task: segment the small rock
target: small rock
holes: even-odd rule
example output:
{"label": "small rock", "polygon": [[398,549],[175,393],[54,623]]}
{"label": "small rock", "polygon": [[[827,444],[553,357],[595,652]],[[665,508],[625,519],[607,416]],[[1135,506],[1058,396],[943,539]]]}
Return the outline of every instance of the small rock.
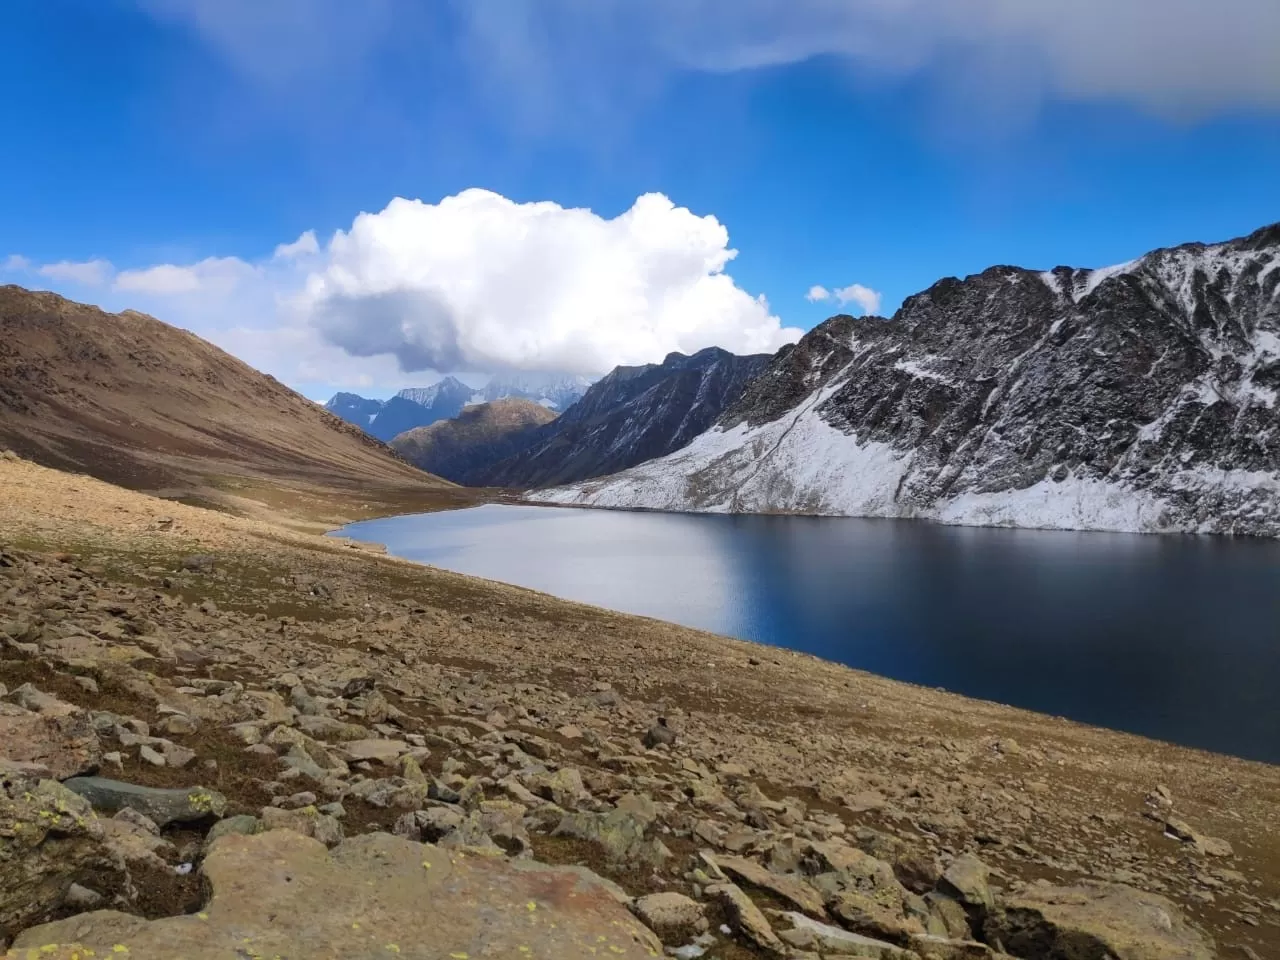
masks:
{"label": "small rock", "polygon": [[648,730],[643,739],[644,745],[648,748],[653,749],[660,745],[674,746],[677,741],[677,734],[668,724],[665,717],[659,717],[654,725]]}
{"label": "small rock", "polygon": [[206,853],[214,842],[222,836],[235,835],[252,835],[258,832],[260,828],[260,821],[252,815],[238,815],[216,822],[205,837],[204,848]]}
{"label": "small rock", "polygon": [[[162,754],[167,765],[177,768],[185,767],[195,760],[197,755],[193,749],[170,742],[166,740],[161,749]],[[148,749],[144,747],[140,749]]]}
{"label": "small rock", "polygon": [[185,571],[205,574],[213,572],[215,565],[215,557],[208,555],[190,555],[182,559],[180,563],[180,568]]}
{"label": "small rock", "polygon": [[142,761],[157,767],[162,767],[166,765],[166,758],[146,743],[139,747],[139,757]]}
{"label": "small rock", "polygon": [[990,873],[989,868],[976,856],[966,853],[955,859],[944,872],[939,884],[940,891],[953,897],[966,905],[977,908],[990,908],[993,904],[994,900],[988,884]]}
{"label": "small rock", "polygon": [[731,923],[737,932],[757,947],[770,953],[779,954],[783,952],[783,945],[762,912],[740,888],[730,883],[709,886],[706,891],[707,896],[720,902],[728,914]]}
{"label": "small rock", "polygon": [[65,905],[78,912],[90,911],[98,907],[105,898],[97,891],[73,882],[67,890],[64,900]]}
{"label": "small rock", "polygon": [[366,739],[345,742],[335,747],[335,751],[344,760],[349,762],[374,761],[389,765],[394,764],[400,756],[409,751],[410,747],[406,742],[399,740]]}
{"label": "small rock", "polygon": [[171,714],[160,721],[157,726],[160,731],[170,735],[191,735],[198,732],[198,724],[194,719],[182,714]]}
{"label": "small rock", "polygon": [[663,892],[640,897],[631,903],[632,912],[666,943],[679,943],[699,932],[699,925],[705,921],[703,906],[683,894],[675,892]]}

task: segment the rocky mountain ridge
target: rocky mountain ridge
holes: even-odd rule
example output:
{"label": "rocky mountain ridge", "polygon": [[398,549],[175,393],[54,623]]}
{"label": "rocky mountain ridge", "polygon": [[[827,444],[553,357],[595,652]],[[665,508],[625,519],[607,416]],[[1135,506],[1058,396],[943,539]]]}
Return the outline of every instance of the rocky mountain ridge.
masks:
{"label": "rocky mountain ridge", "polygon": [[740,395],[748,383],[769,365],[769,355],[737,356],[714,346],[689,356],[673,352],[660,364],[618,367],[591,387],[582,398],[556,420],[542,427],[524,451],[471,475],[481,485],[521,488],[548,486],[611,473],[680,449],[709,427]]}
{"label": "rocky mountain ridge", "polygon": [[1096,271],[1060,267],[1046,273],[1001,265],[962,280],[950,277],[906,301],[893,318],[835,316],[780,353],[715,427],[675,454],[606,479],[535,495],[547,501],[614,507],[928,518],[951,523],[1162,532],[1187,531],[1280,536],[1280,439],[1275,408],[1280,381],[1280,224],[1234,241],[1160,249],[1128,263]]}
{"label": "rocky mountain ridge", "polygon": [[464,485],[482,485],[475,481],[494,464],[522,451],[536,438],[538,428],[556,420],[556,414],[541,404],[526,399],[507,398],[468,406],[456,417],[402,433],[391,441],[391,446],[408,461],[438,476]]}

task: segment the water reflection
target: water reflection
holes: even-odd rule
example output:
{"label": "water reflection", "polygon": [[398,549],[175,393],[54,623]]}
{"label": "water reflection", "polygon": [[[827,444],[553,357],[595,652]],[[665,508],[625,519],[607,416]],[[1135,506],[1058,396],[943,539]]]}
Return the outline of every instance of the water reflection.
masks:
{"label": "water reflection", "polygon": [[1175,741],[1280,762],[1279,544],[1268,541],[976,529],[897,521],[777,517],[717,517],[488,506],[465,511],[370,521],[343,532],[383,542],[398,555],[563,596],[812,653],[885,675]]}

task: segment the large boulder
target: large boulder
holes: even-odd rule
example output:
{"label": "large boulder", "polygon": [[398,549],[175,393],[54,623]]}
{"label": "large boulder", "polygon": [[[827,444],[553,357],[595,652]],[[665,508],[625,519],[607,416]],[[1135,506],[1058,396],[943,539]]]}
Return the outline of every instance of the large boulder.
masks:
{"label": "large boulder", "polygon": [[649,824],[642,818],[623,810],[616,809],[604,814],[580,812],[565,815],[555,830],[555,835],[572,837],[595,844],[611,863],[638,866],[659,867],[671,856],[670,852],[658,838],[649,835]]}
{"label": "large boulder", "polygon": [[16,779],[0,783],[0,943],[29,925],[39,922],[61,906],[74,883],[100,890],[128,891],[128,879],[124,862],[106,843],[101,823],[85,801],[53,780],[27,781]]}
{"label": "large boulder", "polygon": [[176,822],[192,822],[223,816],[227,807],[227,799],[218,792],[202,787],[179,789],[152,788],[99,777],[78,777],[64,782],[67,788],[87,800],[95,809],[113,813],[128,808],[144,815],[160,827]]}
{"label": "large boulder", "polygon": [[984,931],[987,942],[1000,942],[1006,951],[1016,956],[1101,960],[1212,960],[1216,955],[1212,941],[1184,921],[1176,907],[1167,899],[1119,884],[1085,883],[1073,886],[1056,886],[1041,882],[1004,897],[986,917]]}
{"label": "large boulder", "polygon": [[31,948],[44,960],[69,960],[73,955],[126,956],[131,960],[222,960],[237,957],[449,958],[518,957],[540,960],[593,956],[639,960],[661,955],[661,943],[629,913],[608,885],[581,871],[442,850],[379,832],[349,839],[327,852],[323,844],[290,831],[280,830],[250,836],[230,835],[216,842],[202,868],[213,897],[201,913],[149,922],[104,910],[25,931],[5,960],[23,960]]}
{"label": "large boulder", "polygon": [[48,769],[50,777],[60,780],[96,770],[102,755],[101,745],[86,712],[73,708],[67,711],[49,710],[39,712],[11,703],[0,702],[0,757],[14,762],[39,764]]}

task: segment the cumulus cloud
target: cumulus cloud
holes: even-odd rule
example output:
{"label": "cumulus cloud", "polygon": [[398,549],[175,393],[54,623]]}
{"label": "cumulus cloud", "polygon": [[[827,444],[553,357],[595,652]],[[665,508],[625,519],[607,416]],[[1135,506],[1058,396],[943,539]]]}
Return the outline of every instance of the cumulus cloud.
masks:
{"label": "cumulus cloud", "polygon": [[860,307],[865,314],[874,314],[879,310],[882,299],[881,293],[861,284],[856,283],[837,289],[832,293],[842,306],[852,303]]}
{"label": "cumulus cloud", "polygon": [[24,272],[30,269],[32,265],[30,260],[26,257],[18,254],[11,254],[5,260],[3,264],[3,270],[10,272]]}
{"label": "cumulus cloud", "polygon": [[294,260],[318,254],[320,249],[315,230],[308,230],[299,236],[297,240],[291,243],[281,244],[276,247],[273,255],[273,259]]}
{"label": "cumulus cloud", "polygon": [[828,300],[831,296],[831,292],[822,285],[814,285],[809,290],[806,295],[807,300],[814,303]]}
{"label": "cumulus cloud", "polygon": [[657,193],[641,196],[629,210],[612,219],[549,202],[517,203],[492,192],[472,189],[434,204],[396,198],[382,212],[358,216],[349,231],[339,231],[325,248],[323,267],[311,273],[294,305],[332,343],[357,356],[395,355],[404,371],[516,369],[600,373],[616,365],[653,361],[674,350],[689,353],[713,344],[740,353],[771,352],[799,337],[801,330],[783,327],[762,296],[754,297],[738,287],[724,269],[734,256],[725,227],[712,216],[698,216]]}
{"label": "cumulus cloud", "polygon": [[99,258],[81,262],[63,261],[43,265],[37,271],[40,275],[53,280],[67,282],[85,286],[102,286],[112,274],[112,265],[107,261]]}
{"label": "cumulus cloud", "polygon": [[[310,230],[255,262],[232,256],[115,270],[110,263],[96,260],[97,301],[110,309],[136,308],[191,330],[290,384],[316,383],[353,388],[402,386],[407,374],[429,371],[489,373],[514,370],[601,374],[616,365],[657,361],[673,350],[688,353],[713,345],[741,353],[770,352],[800,337],[800,329],[784,327],[764,299],[740,288],[725,270],[735,255],[726,229],[714,216],[699,216],[656,193],[643,196],[613,219],[549,202],[518,203],[486,190],[469,190],[434,203],[396,198],[380,212],[363,214],[322,244]],[[73,297],[86,272],[59,264],[39,270],[69,285]]]}

